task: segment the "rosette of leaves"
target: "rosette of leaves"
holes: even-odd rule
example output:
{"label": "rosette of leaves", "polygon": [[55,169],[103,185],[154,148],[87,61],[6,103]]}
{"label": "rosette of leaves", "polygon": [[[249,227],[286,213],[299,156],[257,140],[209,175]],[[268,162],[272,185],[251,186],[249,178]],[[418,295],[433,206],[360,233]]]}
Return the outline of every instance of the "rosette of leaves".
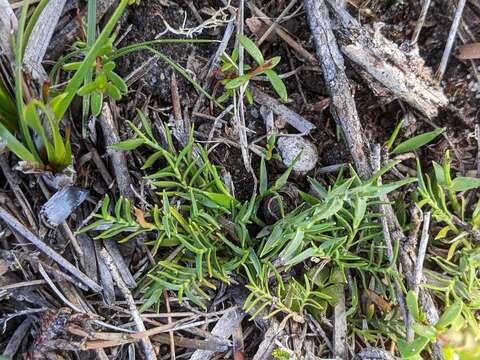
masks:
{"label": "rosette of leaves", "polygon": [[241,34],[239,41],[258,66],[254,68],[247,64],[243,64],[243,68],[246,73],[240,77],[238,61],[239,55],[238,48],[234,49],[230,57],[226,52],[221,57],[222,64],[220,71],[224,79],[220,82],[224,87],[224,93],[216,100],[221,104],[234,96],[234,91],[242,86],[245,86],[245,95],[249,104],[253,104],[253,97],[248,88],[248,83],[253,77],[263,75],[267,76],[272,86],[279,97],[284,101],[288,101],[288,95],[285,85],[274,69],[282,59],[278,56],[265,60],[260,50],[251,39]]}

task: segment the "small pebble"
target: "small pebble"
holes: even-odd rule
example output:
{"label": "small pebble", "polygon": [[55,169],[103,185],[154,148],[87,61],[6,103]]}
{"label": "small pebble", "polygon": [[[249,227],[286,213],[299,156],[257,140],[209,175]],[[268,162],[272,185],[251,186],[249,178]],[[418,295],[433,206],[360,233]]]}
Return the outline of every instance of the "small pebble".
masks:
{"label": "small pebble", "polygon": [[277,146],[283,162],[285,166],[290,166],[298,154],[302,153],[293,167],[293,171],[305,174],[314,168],[318,159],[318,153],[316,147],[309,141],[301,137],[280,137],[278,140]]}

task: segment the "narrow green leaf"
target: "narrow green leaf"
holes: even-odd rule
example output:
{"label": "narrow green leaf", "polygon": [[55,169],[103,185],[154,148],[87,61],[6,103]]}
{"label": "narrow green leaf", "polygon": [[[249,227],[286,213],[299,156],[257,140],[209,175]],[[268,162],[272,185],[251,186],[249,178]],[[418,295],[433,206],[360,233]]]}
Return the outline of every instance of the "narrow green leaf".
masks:
{"label": "narrow green leaf", "polygon": [[135,139],[130,139],[122,141],[113,145],[109,146],[110,148],[118,150],[133,150],[140,146],[144,144],[144,140],[137,138],[133,138]]}
{"label": "narrow green leaf", "polygon": [[90,97],[91,103],[91,109],[92,115],[97,118],[100,114],[102,110],[103,102],[103,93],[95,91],[93,92],[92,92]]}
{"label": "narrow green leaf", "polygon": [[109,96],[115,101],[119,101],[121,98],[121,93],[119,89],[112,84],[111,83],[107,83],[109,84],[106,84],[106,91]]}
{"label": "narrow green leaf", "polygon": [[396,126],[394,130],[387,143],[387,148],[389,152],[395,141],[402,126],[405,120],[403,117]]}
{"label": "narrow green leaf", "polygon": [[435,341],[437,336],[437,332],[435,328],[431,325],[426,326],[418,323],[414,323],[412,326],[413,329],[416,334],[422,337],[428,338],[431,341]]}
{"label": "narrow green leaf", "polygon": [[282,261],[285,263],[286,262],[303,246],[304,232],[303,228],[297,228],[294,238],[293,238],[285,249],[281,254]]}
{"label": "narrow green leaf", "polygon": [[80,96],[84,96],[96,90],[97,89],[97,85],[95,82],[91,82],[86,84],[79,89],[77,94]]}
{"label": "narrow green leaf", "polygon": [[36,157],[18,140],[16,138],[13,134],[11,134],[9,130],[0,122],[0,140],[4,141],[9,149],[11,151],[22,160],[34,163],[37,163]]}
{"label": "narrow green leaf", "polygon": [[239,41],[252,58],[259,64],[257,65],[263,65],[265,61],[264,60],[263,56],[260,50],[253,41],[244,35],[240,35],[239,37]]}
{"label": "narrow green leaf", "polygon": [[415,294],[411,289],[407,294],[406,299],[406,304],[409,312],[412,317],[416,320],[418,320],[420,315],[419,310],[417,298]]}
{"label": "narrow green leaf", "polygon": [[447,327],[453,323],[460,315],[462,310],[463,303],[459,300],[456,300],[451,306],[446,309],[438,321],[434,326],[438,329],[443,329]]}
{"label": "narrow green leaf", "polygon": [[457,192],[461,192],[470,190],[475,189],[480,187],[480,178],[467,177],[463,177],[459,176],[452,180],[452,185],[450,189]]}
{"label": "narrow green leaf", "polygon": [[261,159],[260,169],[259,186],[260,195],[262,196],[267,192],[268,188],[268,179],[266,165],[265,159],[263,156]]}
{"label": "narrow green leaf", "polygon": [[225,89],[234,89],[238,88],[250,80],[250,76],[248,75],[243,75],[227,81],[225,85]]}
{"label": "narrow green leaf", "polygon": [[438,184],[442,186],[446,185],[446,180],[444,170],[442,166],[434,161],[432,161],[432,163],[434,170],[436,180]]}
{"label": "narrow green leaf", "polygon": [[128,91],[128,87],[124,80],[117,74],[114,72],[110,72],[108,75],[109,80],[117,87],[120,92],[125,93]]}
{"label": "narrow green leaf", "polygon": [[270,69],[265,71],[265,73],[269,79],[274,89],[280,98],[285,102],[289,99],[288,98],[287,90],[283,81],[282,80],[275,71],[274,71]]}
{"label": "narrow green leaf", "polygon": [[445,128],[439,128],[430,132],[424,133],[409,139],[399,144],[391,153],[394,154],[400,154],[413,151],[427,144],[435,139],[439,135],[444,132]]}

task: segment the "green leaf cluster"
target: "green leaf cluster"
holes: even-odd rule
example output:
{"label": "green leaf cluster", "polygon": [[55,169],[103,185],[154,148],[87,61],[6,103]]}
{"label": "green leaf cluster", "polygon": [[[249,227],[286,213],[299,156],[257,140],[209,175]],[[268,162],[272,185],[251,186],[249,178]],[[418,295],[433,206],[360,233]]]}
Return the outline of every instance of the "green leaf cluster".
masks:
{"label": "green leaf cluster", "polygon": [[230,56],[225,53],[221,56],[222,65],[220,70],[224,78],[221,83],[224,87],[224,92],[217,100],[220,104],[233,97],[235,90],[243,86],[245,88],[244,92],[248,102],[251,104],[253,103],[253,97],[247,86],[250,80],[256,76],[264,75],[268,77],[270,83],[279,97],[284,101],[288,101],[288,95],[285,85],[279,76],[273,69],[277,66],[281,59],[277,56],[267,60],[265,60],[260,50],[251,39],[241,34],[238,38],[240,43],[256,63],[258,67],[254,68],[247,64],[243,64],[243,69],[246,73],[240,76],[240,65],[238,64],[239,56],[239,49],[235,48]]}

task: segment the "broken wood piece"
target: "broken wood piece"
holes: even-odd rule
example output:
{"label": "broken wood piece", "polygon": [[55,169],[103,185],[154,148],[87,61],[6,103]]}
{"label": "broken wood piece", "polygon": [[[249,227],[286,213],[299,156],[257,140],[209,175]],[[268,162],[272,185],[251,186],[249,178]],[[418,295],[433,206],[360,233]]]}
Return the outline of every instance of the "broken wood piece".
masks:
{"label": "broken wood piece", "polygon": [[[242,309],[236,307],[235,309],[224,314],[218,321],[212,330],[211,334],[217,337],[222,340],[227,340],[233,334],[234,330],[239,323],[244,319],[245,313]],[[214,351],[202,350],[196,350],[190,358],[190,360],[209,360],[214,355]]]}
{"label": "broken wood piece", "polygon": [[20,205],[31,229],[35,232],[38,231],[36,221],[34,220],[33,211],[30,204],[20,186],[21,181],[15,172],[11,168],[6,158],[5,154],[0,154],[0,167],[13,193]]}
{"label": "broken wood piece", "polygon": [[81,260],[81,264],[84,271],[86,275],[96,282],[98,282],[98,268],[96,260],[94,244],[92,240],[87,234],[83,233],[76,236],[78,243],[81,248],[83,252],[83,256]]}
{"label": "broken wood piece", "polygon": [[33,77],[35,79],[41,83],[47,81],[48,77],[42,65],[43,60],[56,26],[59,20],[66,2],[66,0],[50,0],[41,13],[31,32],[24,54],[24,63],[27,70]]}
{"label": "broken wood piece", "polygon": [[[135,323],[137,331],[141,332],[146,331],[143,321],[139,312],[137,308],[133,297],[130,291],[127,287],[121,276],[117,267],[115,264],[113,259],[107,251],[106,249],[102,249],[99,256],[103,259],[118,287],[125,299],[128,305],[131,314]],[[142,345],[146,359],[149,360],[156,360],[157,358],[153,347],[148,337],[148,336],[141,339],[140,341]]]}
{"label": "broken wood piece", "polygon": [[282,104],[277,100],[263,92],[258,87],[251,85],[250,88],[255,102],[261,105],[263,105],[271,109],[277,116],[281,116],[284,120],[301,133],[304,134],[309,134],[316,126],[295,112],[291,110],[286,106]]}
{"label": "broken wood piece", "polygon": [[476,43],[471,43],[459,46],[455,55],[458,59],[463,60],[476,59],[480,59],[480,42],[474,42]]}
{"label": "broken wood piece", "polygon": [[0,0],[0,53],[2,52],[6,54],[7,58],[13,63],[14,59],[13,50],[11,46],[11,39],[13,34],[16,29],[18,24],[17,19],[12,9],[8,0]]}
{"label": "broken wood piece", "polygon": [[126,284],[128,288],[135,288],[137,285],[135,280],[129,269],[129,268],[122,255],[117,244],[114,240],[105,240],[103,243],[105,247],[110,255],[114,260],[120,274],[123,280]]}
{"label": "broken wood piece", "polygon": [[99,282],[102,288],[102,292],[103,300],[106,304],[110,305],[114,304],[116,299],[114,286],[113,279],[112,275],[100,254],[103,248],[100,242],[94,240],[93,243],[95,251],[97,264],[98,264],[98,270]]}
{"label": "broken wood piece", "polygon": [[[68,22],[63,28],[59,29],[59,31],[53,35],[53,37],[48,47],[47,52],[47,57],[51,60],[55,60],[59,58],[70,43],[78,36],[80,29],[78,21],[73,20]],[[115,2],[115,0],[96,0],[97,24],[102,18],[108,10]],[[87,14],[86,9],[80,13],[81,18],[85,18]],[[1,2],[6,0],[0,0]]]}
{"label": "broken wood piece", "polygon": [[425,258],[428,243],[430,222],[431,216],[431,211],[424,214],[423,225],[420,243],[415,266],[414,283],[413,291],[418,298],[419,293],[420,285],[422,281],[423,265]]}
{"label": "broken wood piece", "polygon": [[0,218],[13,230],[35,245],[39,250],[56,262],[64,269],[92,290],[96,292],[101,292],[101,287],[74,266],[63,257],[26,228],[26,227],[17,221],[10,213],[0,206]]}
{"label": "broken wood piece", "polygon": [[338,359],[348,359],[347,331],[346,309],[345,298],[345,294],[343,288],[339,297],[337,305],[335,305],[334,310],[333,348],[334,352],[334,356]]}
{"label": "broken wood piece", "polygon": [[69,186],[63,188],[55,193],[42,207],[40,211],[40,214],[49,226],[56,227],[65,221],[75,209],[83,203],[87,197],[89,191],[73,186]]}
{"label": "broken wood piece", "polygon": [[365,348],[354,357],[353,360],[394,360],[399,359],[390,353],[382,349],[371,347],[370,346]]}
{"label": "broken wood piece", "polygon": [[[214,55],[211,60],[211,62],[205,76],[202,86],[206,91],[209,91],[213,81],[215,77],[215,69],[219,68],[220,64],[220,58],[224,53],[234,32],[235,26],[235,22],[233,18],[228,22],[226,27],[221,41]],[[194,113],[198,112],[205,98],[205,93],[200,93],[193,107],[192,115],[192,119],[194,114]]]}
{"label": "broken wood piece", "polygon": [[334,35],[331,26],[327,8],[324,0],[317,1],[309,0],[304,0],[310,27],[313,37],[316,49],[316,54],[322,68],[326,86],[331,96],[330,103],[331,112],[335,120],[341,127],[343,132],[356,168],[361,178],[366,179],[371,175],[371,167],[369,163],[369,155],[355,103],[350,87],[349,81],[346,75],[343,57],[340,52]]}
{"label": "broken wood piece", "polygon": [[431,3],[431,0],[423,0],[423,3],[419,19],[417,22],[415,29],[412,36],[411,45],[413,45],[417,43],[420,33],[424,25],[428,11],[429,8]]}
{"label": "broken wood piece", "polygon": [[[116,149],[108,148],[107,152],[110,156],[111,164],[112,169],[113,169],[118,188],[122,196],[130,200],[133,199],[133,192],[131,188],[132,183],[128,169],[127,162],[125,156],[125,152]],[[99,120],[105,140],[106,146],[111,146],[121,141],[120,140],[117,128],[114,122],[114,118],[109,104],[106,101],[103,106]]]}
{"label": "broken wood piece", "polygon": [[32,317],[27,317],[22,322],[15,330],[3,352],[2,356],[8,359],[13,359],[15,355],[18,351],[25,337],[28,333],[32,325]]}
{"label": "broken wood piece", "polygon": [[457,34],[459,28],[463,13],[467,0],[459,0],[457,5],[452,23],[447,40],[440,64],[439,65],[436,75],[438,81],[441,81],[443,77],[446,70],[451,53]]}
{"label": "broken wood piece", "polygon": [[333,0],[327,0],[332,12],[335,22],[335,29],[337,33],[337,38],[342,52],[354,63],[358,65],[397,97],[430,118],[437,116],[439,108],[444,107],[448,104],[448,100],[442,91],[434,81],[430,70],[424,65],[424,61],[414,52],[406,54],[395,44],[383,36],[378,28],[373,35],[344,9],[338,7]]}
{"label": "broken wood piece", "polygon": [[275,340],[279,337],[283,335],[284,333],[283,325],[278,321],[274,318],[271,318],[269,322],[270,323],[268,328],[264,334],[264,338],[258,347],[257,351],[252,360],[259,360],[268,359],[275,347]]}

